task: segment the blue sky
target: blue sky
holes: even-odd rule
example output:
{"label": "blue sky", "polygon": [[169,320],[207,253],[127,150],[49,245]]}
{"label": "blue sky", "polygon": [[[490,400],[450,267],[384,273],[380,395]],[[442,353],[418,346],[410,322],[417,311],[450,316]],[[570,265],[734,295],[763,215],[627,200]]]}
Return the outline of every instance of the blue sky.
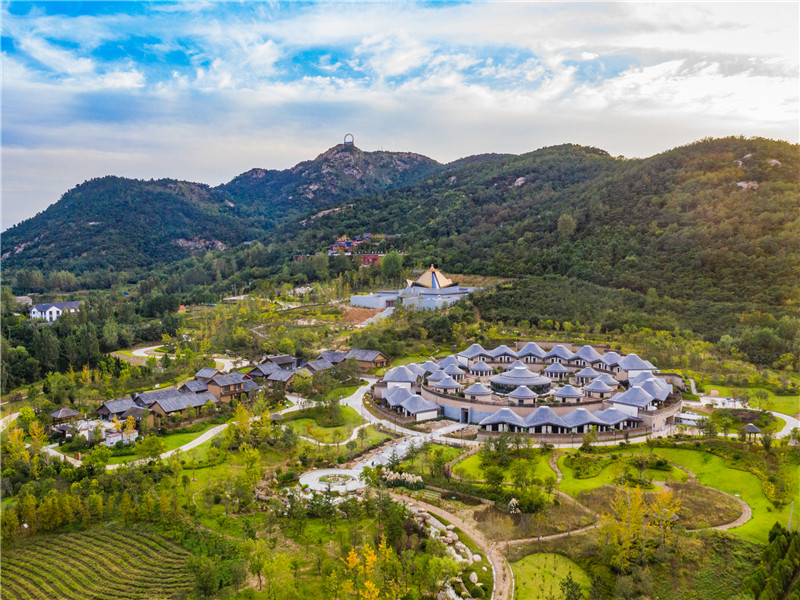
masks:
{"label": "blue sky", "polygon": [[798,3],[436,3],[76,2],[2,3],[2,228],[38,213],[83,180],[108,174],[142,178],[174,177],[217,185],[253,167],[285,168],[318,155],[351,131],[361,149],[415,151],[444,162],[480,152],[527,152],[543,146],[568,142],[600,146],[615,155],[646,156],[708,136],[758,135],[798,142]]}

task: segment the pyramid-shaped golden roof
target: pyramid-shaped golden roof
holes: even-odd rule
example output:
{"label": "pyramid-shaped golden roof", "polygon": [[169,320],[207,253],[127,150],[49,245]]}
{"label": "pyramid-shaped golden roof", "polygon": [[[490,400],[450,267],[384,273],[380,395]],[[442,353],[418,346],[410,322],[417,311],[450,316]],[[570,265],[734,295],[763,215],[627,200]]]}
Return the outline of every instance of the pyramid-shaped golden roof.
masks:
{"label": "pyramid-shaped golden roof", "polygon": [[412,285],[418,287],[423,287],[431,289],[439,289],[458,285],[452,281],[441,273],[438,269],[437,270],[432,264],[429,269],[424,272]]}

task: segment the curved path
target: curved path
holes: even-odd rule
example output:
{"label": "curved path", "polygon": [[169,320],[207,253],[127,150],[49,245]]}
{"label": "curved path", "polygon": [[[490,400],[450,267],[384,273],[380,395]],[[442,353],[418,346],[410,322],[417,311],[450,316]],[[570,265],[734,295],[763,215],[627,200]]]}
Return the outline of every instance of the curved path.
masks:
{"label": "curved path", "polygon": [[[231,371],[236,367],[234,366],[242,361],[239,359],[234,359],[220,355],[214,355],[213,358],[217,364],[217,368],[224,371]],[[155,350],[161,347],[163,344],[159,345],[139,348],[131,350],[131,354],[136,357],[143,358],[155,357]],[[169,357],[174,359],[174,356]]]}
{"label": "curved path", "polygon": [[390,492],[393,499],[402,505],[419,507],[432,514],[442,517],[457,527],[473,540],[489,562],[492,568],[494,577],[494,587],[491,599],[496,600],[512,600],[514,593],[514,576],[509,564],[500,551],[498,543],[488,541],[482,533],[463,521],[457,516],[447,511],[416,499]]}
{"label": "curved path", "polygon": [[0,419],[0,431],[4,430],[20,416],[20,412],[16,412],[8,415]]}

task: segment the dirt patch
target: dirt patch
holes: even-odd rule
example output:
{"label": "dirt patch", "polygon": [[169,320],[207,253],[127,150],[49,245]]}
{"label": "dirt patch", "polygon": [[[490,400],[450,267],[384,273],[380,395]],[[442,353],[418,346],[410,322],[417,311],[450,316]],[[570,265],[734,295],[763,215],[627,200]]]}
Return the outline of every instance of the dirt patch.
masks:
{"label": "dirt patch", "polygon": [[383,311],[385,309],[375,309],[358,307],[354,307],[343,304],[341,308],[343,315],[342,319],[344,323],[353,324],[360,324]]}
{"label": "dirt patch", "polygon": [[[715,489],[703,486],[694,482],[682,483],[673,482],[670,485],[681,502],[678,524],[688,529],[692,529],[719,526],[736,520],[742,513],[741,507],[735,499]],[[611,502],[616,493],[616,488],[607,485],[591,490],[581,492],[579,496],[580,502],[592,507],[599,513],[609,513],[611,509]],[[654,492],[645,492],[645,500],[653,498]]]}
{"label": "dirt patch", "polygon": [[478,527],[489,539],[500,540],[522,539],[539,536],[545,536],[567,532],[582,528],[595,523],[596,519],[588,510],[576,503],[561,501],[557,504],[548,504],[542,512],[537,515],[525,514],[510,514],[492,506],[479,509],[474,511],[474,519]]}

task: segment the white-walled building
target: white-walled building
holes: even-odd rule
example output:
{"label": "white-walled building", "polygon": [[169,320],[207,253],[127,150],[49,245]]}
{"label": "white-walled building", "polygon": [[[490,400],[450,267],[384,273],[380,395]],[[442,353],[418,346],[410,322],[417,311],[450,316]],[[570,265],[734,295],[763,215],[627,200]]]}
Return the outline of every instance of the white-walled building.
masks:
{"label": "white-walled building", "polygon": [[72,301],[68,302],[61,302],[37,304],[30,308],[30,319],[42,319],[52,323],[59,318],[64,312],[74,313],[80,310],[81,301]]}

